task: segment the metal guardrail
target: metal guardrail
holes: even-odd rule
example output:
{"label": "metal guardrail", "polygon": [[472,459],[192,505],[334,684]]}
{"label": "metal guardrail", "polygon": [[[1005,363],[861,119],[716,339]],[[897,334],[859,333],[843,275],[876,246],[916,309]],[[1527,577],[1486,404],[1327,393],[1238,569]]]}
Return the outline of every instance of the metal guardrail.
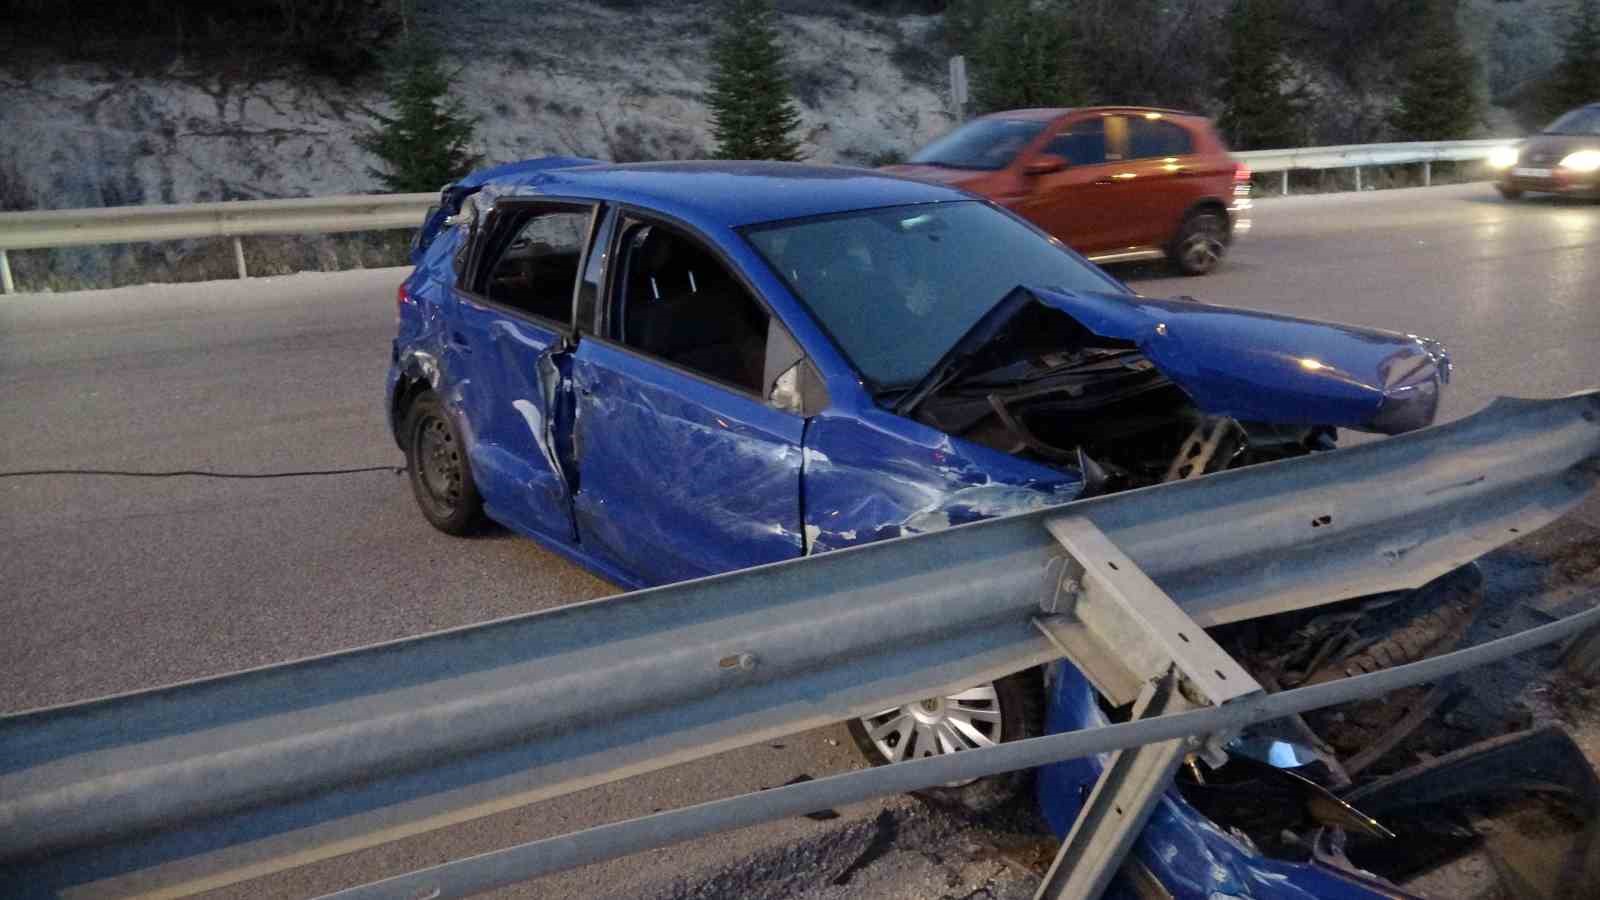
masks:
{"label": "metal guardrail", "polygon": [[[1025,768],[1203,734],[1234,731],[1255,724],[1431,682],[1579,635],[1600,627],[1600,608],[1591,608],[1556,621],[1461,650],[1372,673],[1257,697],[1234,704],[1006,743],[993,747],[906,761],[892,767],[856,771],[596,827],[573,834],[538,840],[328,894],[328,900],[389,900],[401,897],[458,898],[512,885],[549,874],[703,836],[843,806],[895,793],[909,792]],[[1585,606],[1600,602],[1600,596],[1591,596]]]}
{"label": "metal guardrail", "polygon": [[[1205,714],[1269,709],[1202,632],[1204,626],[1420,585],[1566,513],[1600,481],[1600,392],[1547,401],[1501,400],[1470,418],[1358,447],[1209,476],[347,652],[93,701],[0,717],[0,881],[44,897],[88,887],[95,895],[188,894],[279,871],[963,686],[1065,655],[1110,696],[1136,688],[1149,717],[1106,749],[1129,748],[1130,765],[1108,767],[1093,796],[1131,797],[1125,809],[1147,809],[1159,794],[1166,757],[1143,759],[1132,748],[1197,733],[1150,701],[1151,684],[1181,675]],[[767,794],[722,818],[620,823],[615,844],[572,835],[542,843],[551,860],[596,859],[761,819]],[[942,764],[1000,770],[1074,755],[1098,739],[1057,736],[908,771],[892,766],[846,776],[850,791],[889,793],[911,780],[952,781]],[[1089,829],[1074,858],[1097,861],[1072,871],[1107,878],[1142,818]],[[1094,897],[1092,878],[1050,896]]]}
{"label": "metal guardrail", "polygon": [[242,201],[0,213],[0,285],[7,294],[15,291],[7,251],[12,250],[225,237],[232,238],[238,277],[248,278],[241,237],[255,235],[307,233],[334,233],[419,227],[426,209],[439,198],[436,193],[351,195],[296,199]]}
{"label": "metal guardrail", "polygon": [[[7,295],[15,291],[7,251],[13,250],[220,237],[232,238],[238,278],[248,278],[241,236],[302,233],[332,233],[417,227],[436,193],[388,195],[354,195],[299,199],[220,202],[195,204],[0,213],[0,287]],[[1471,140],[1465,141],[1353,145],[1240,152],[1232,154],[1258,172],[1283,172],[1282,193],[1288,194],[1288,172],[1292,169],[1357,168],[1357,190],[1361,190],[1360,166],[1424,163],[1424,183],[1431,183],[1431,162],[1483,159],[1505,140]]]}
{"label": "metal guardrail", "polygon": [[1315,170],[1320,169],[1354,168],[1356,173],[1356,190],[1362,190],[1361,167],[1423,163],[1424,186],[1431,185],[1431,165],[1437,161],[1469,161],[1486,159],[1494,148],[1507,145],[1510,141],[1501,139],[1434,142],[1410,142],[1233,152],[1235,158],[1248,164],[1253,172],[1281,172],[1281,195],[1289,194],[1288,172],[1295,169]]}

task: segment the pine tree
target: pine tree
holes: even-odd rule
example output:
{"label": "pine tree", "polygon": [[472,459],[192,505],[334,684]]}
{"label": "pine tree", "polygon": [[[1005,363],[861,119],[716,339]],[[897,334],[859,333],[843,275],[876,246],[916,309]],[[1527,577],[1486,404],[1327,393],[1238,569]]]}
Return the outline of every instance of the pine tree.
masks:
{"label": "pine tree", "polygon": [[1475,80],[1476,60],[1464,44],[1456,18],[1455,0],[1433,0],[1424,4],[1419,21],[1418,40],[1403,68],[1401,89],[1397,105],[1389,122],[1403,140],[1430,141],[1459,139],[1468,136],[1478,123],[1479,100]]}
{"label": "pine tree", "polygon": [[1600,0],[1574,0],[1568,19],[1563,28],[1563,56],[1550,82],[1546,99],[1546,112],[1553,117],[1571,109],[1600,100]]}
{"label": "pine tree", "polygon": [[422,38],[409,35],[400,42],[386,76],[386,94],[393,107],[393,116],[368,110],[378,124],[355,139],[359,146],[379,157],[384,167],[368,169],[391,192],[433,192],[469,171],[481,161],[481,156],[469,152],[476,121],[450,92],[451,75],[444,70],[438,50]]}
{"label": "pine tree", "polygon": [[801,119],[790,85],[783,71],[784,53],[777,37],[776,14],[769,0],[725,0],[722,6],[722,24],[710,50],[713,72],[708,99],[717,158],[793,161],[800,158],[799,141],[792,136]]}
{"label": "pine tree", "polygon": [[1064,12],[1048,4],[1041,5],[1025,0],[967,0],[963,3],[953,3],[946,15],[951,28],[967,35],[957,43],[968,53],[973,82],[971,94],[977,114],[1009,109],[1071,105],[1081,99],[1081,89],[1072,71],[1073,47]]}
{"label": "pine tree", "polygon": [[1228,14],[1227,25],[1230,43],[1221,95],[1226,106],[1218,122],[1233,148],[1241,150],[1281,148],[1299,146],[1304,136],[1303,122],[1309,98],[1303,85],[1291,85],[1294,73],[1284,57],[1277,0],[1234,0]]}

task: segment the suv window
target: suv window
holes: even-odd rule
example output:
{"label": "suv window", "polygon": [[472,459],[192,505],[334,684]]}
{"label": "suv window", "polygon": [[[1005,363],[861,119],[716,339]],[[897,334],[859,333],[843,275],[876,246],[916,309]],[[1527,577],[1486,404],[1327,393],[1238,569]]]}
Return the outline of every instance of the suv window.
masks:
{"label": "suv window", "polygon": [[621,235],[619,277],[614,281],[616,298],[610,333],[624,345],[712,378],[761,395],[768,329],[768,313],[716,257],[697,242],[662,225],[635,223]]}
{"label": "suv window", "polygon": [[520,311],[570,325],[575,285],[591,218],[591,209],[534,210],[523,212],[507,226],[511,236],[491,268],[482,292],[491,301]]}
{"label": "suv window", "polygon": [[912,156],[908,163],[968,169],[997,170],[1004,168],[1043,130],[1045,123],[1041,120],[980,118],[971,121],[935,141]]}
{"label": "suv window", "polygon": [[1073,166],[1099,164],[1107,161],[1107,143],[1104,117],[1096,117],[1069,124],[1046,145],[1043,152],[1062,157]]}
{"label": "suv window", "polygon": [[1173,123],[1157,119],[1130,116],[1127,120],[1129,158],[1174,157],[1193,153],[1193,141],[1187,130]]}

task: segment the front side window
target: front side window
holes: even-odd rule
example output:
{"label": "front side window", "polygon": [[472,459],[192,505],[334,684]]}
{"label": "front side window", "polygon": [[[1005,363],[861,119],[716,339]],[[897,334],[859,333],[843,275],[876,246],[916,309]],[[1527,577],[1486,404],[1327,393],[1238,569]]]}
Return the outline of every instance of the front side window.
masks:
{"label": "front side window", "polygon": [[616,299],[611,335],[625,345],[710,378],[733,385],[758,395],[762,393],[769,315],[714,253],[683,233],[658,224],[635,223],[623,232],[619,244],[620,270],[613,282]]}
{"label": "front side window", "polygon": [[1021,151],[1040,134],[1045,125],[1044,121],[1023,119],[976,119],[935,141],[912,156],[908,163],[966,169],[999,170],[1010,164]]}
{"label": "front side window", "polygon": [[1107,161],[1107,138],[1104,118],[1099,116],[1069,124],[1048,143],[1043,152],[1061,157],[1073,166],[1101,164]]}
{"label": "front side window", "polygon": [[1012,216],[975,200],[859,211],[821,218],[769,223],[744,229],[747,239],[799,297],[872,387],[879,390],[909,387],[918,381],[980,318],[1020,284],[1069,291],[1127,292],[1119,283]]}
{"label": "front side window", "polygon": [[570,325],[575,285],[591,219],[591,210],[584,208],[510,210],[502,215],[513,216],[502,235],[509,234],[493,266],[488,269],[482,292],[490,301],[519,311]]}
{"label": "front side window", "polygon": [[1166,121],[1144,117],[1128,117],[1126,126],[1127,130],[1128,154],[1129,159],[1158,158],[1183,156],[1193,153],[1192,140],[1188,132],[1182,127]]}

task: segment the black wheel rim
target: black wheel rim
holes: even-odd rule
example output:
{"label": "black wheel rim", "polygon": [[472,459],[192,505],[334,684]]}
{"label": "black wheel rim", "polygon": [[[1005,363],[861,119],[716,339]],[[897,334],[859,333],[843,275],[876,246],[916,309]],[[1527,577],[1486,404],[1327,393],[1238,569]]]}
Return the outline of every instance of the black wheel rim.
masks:
{"label": "black wheel rim", "polygon": [[1213,216],[1199,216],[1193,220],[1180,248],[1180,258],[1187,269],[1197,272],[1209,271],[1217,265],[1224,252],[1221,223]]}
{"label": "black wheel rim", "polygon": [[449,518],[460,505],[464,474],[464,464],[460,447],[448,422],[438,415],[426,415],[418,422],[414,436],[413,477],[418,487],[419,498],[440,518]]}

